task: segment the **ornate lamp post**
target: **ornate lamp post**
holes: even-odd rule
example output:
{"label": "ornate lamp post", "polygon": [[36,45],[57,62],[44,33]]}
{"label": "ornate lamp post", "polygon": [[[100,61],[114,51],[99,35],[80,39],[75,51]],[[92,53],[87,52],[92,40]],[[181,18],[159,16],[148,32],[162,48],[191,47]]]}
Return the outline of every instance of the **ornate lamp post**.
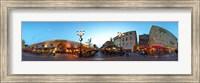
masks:
{"label": "ornate lamp post", "polygon": [[124,34],[120,32],[117,33],[119,40],[120,38],[120,49],[122,47],[121,44],[121,37],[125,35]]}
{"label": "ornate lamp post", "polygon": [[77,31],[76,34],[81,37],[79,38],[80,44],[80,52],[79,57],[80,57],[84,56],[82,54],[82,40],[83,40],[82,36],[84,35],[85,31]]}

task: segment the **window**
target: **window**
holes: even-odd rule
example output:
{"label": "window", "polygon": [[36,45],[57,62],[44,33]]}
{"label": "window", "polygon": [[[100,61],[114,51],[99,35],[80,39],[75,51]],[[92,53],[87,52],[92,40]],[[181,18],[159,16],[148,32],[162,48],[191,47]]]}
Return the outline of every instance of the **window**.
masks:
{"label": "window", "polygon": [[128,35],[128,33],[125,34]]}
{"label": "window", "polygon": [[128,41],[128,37],[126,37],[126,41]]}
{"label": "window", "polygon": [[169,41],[171,39],[169,35],[168,38]]}
{"label": "window", "polygon": [[130,40],[132,40],[132,36],[130,36]]}
{"label": "window", "polygon": [[124,41],[124,38],[122,38],[122,41]]}
{"label": "window", "polygon": [[128,45],[128,43],[125,44]]}
{"label": "window", "polygon": [[153,35],[156,37],[157,37],[157,34]]}
{"label": "window", "polygon": [[132,35],[132,32],[130,32],[130,35]]}
{"label": "window", "polygon": [[157,29],[155,29],[155,32],[157,32]]}

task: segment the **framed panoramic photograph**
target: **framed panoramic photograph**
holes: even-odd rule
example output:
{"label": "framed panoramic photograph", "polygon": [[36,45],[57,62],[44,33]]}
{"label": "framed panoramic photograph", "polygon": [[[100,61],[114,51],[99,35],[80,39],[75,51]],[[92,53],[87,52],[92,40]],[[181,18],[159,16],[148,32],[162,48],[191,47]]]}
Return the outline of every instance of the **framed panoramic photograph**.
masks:
{"label": "framed panoramic photograph", "polygon": [[157,82],[191,82],[198,83],[200,82],[199,71],[199,43],[199,36],[200,0],[169,1],[161,0],[156,1],[148,0],[149,1],[143,0],[138,1],[132,0],[118,0],[98,1],[96,0],[92,1],[88,0],[84,1],[74,0],[22,0],[1,0],[1,46],[0,50],[1,56],[0,61],[1,65],[0,69],[1,77],[1,83],[18,82],[22,82],[26,83],[31,82],[71,82],[90,82],[94,83],[99,82]]}
{"label": "framed panoramic photograph", "polygon": [[[39,22],[22,22],[22,61],[178,61],[178,22],[133,22],[129,21],[125,22],[115,21],[110,21],[104,22],[104,21],[76,22],[78,21],[72,22]],[[167,28],[161,28],[165,26]],[[77,31],[81,29],[83,31]]]}

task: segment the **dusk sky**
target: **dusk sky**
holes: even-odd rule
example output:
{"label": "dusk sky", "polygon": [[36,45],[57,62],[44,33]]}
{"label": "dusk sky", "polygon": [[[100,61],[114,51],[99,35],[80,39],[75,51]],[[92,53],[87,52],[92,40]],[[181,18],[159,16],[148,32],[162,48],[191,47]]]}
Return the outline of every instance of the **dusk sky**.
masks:
{"label": "dusk sky", "polygon": [[93,44],[97,44],[98,47],[101,47],[103,43],[111,39],[109,38],[117,36],[117,32],[124,32],[136,30],[137,36],[137,37],[142,34],[149,34],[150,29],[152,25],[160,26],[161,27],[166,29],[176,36],[178,39],[178,22],[121,22],[117,21],[115,22],[22,22],[22,39],[26,40],[25,41],[25,44],[29,45],[45,41],[57,39],[67,40],[79,42],[79,36],[76,35],[76,31],[85,31],[85,33],[83,36],[83,43],[85,44],[89,38],[92,38],[92,42]]}

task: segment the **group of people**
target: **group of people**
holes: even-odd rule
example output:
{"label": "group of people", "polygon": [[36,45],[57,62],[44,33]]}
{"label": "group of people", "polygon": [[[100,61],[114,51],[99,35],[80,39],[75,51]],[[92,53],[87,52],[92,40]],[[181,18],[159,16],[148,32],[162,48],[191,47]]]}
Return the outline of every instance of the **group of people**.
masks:
{"label": "group of people", "polygon": [[83,57],[90,57],[95,55],[98,51],[99,50],[89,50],[91,51],[81,52],[83,53]]}
{"label": "group of people", "polygon": [[120,50],[116,51],[112,50],[102,50],[101,52],[105,55],[111,56],[120,55],[118,56],[123,56],[124,55],[129,56],[129,54],[124,50]]}
{"label": "group of people", "polygon": [[144,56],[149,55],[155,55],[160,56],[166,54],[168,54],[174,56],[178,56],[178,50],[173,51],[169,49],[167,51],[162,49],[151,50],[147,51],[143,49],[139,52],[139,53]]}

